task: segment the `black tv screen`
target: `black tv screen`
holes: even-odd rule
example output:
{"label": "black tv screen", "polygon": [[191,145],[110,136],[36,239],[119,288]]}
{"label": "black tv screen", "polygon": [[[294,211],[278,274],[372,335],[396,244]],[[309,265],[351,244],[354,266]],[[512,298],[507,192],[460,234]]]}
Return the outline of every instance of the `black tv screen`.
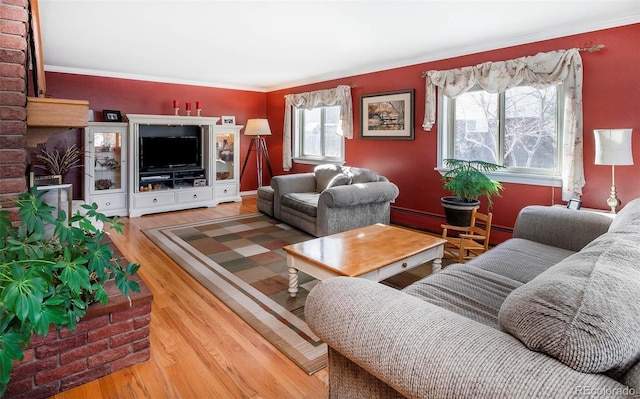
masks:
{"label": "black tv screen", "polygon": [[167,168],[192,167],[201,167],[201,157],[200,138],[196,136],[184,136],[180,137],[140,137],[140,168],[144,170]]}

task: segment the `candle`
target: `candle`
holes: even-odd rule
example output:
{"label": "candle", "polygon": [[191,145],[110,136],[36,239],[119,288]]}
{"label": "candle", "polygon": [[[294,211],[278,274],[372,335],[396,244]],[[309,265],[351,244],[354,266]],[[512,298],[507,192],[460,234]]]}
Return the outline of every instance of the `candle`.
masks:
{"label": "candle", "polygon": [[201,109],[200,102],[198,101],[196,101],[196,109]]}
{"label": "candle", "polygon": [[188,102],[186,104],[186,110],[191,110],[191,104],[192,103]]}

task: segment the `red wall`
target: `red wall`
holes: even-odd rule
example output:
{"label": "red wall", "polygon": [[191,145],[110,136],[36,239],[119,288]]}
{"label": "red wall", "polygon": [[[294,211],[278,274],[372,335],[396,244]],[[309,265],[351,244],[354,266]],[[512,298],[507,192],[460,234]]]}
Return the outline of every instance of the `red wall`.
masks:
{"label": "red wall", "polygon": [[[623,204],[640,195],[640,116],[640,75],[637,71],[640,60],[640,23],[627,26],[582,34],[383,71],[265,93],[148,82],[55,73],[47,73],[48,92],[55,97],[88,99],[93,110],[114,109],[127,113],[170,114],[172,99],[178,99],[180,103],[202,101],[205,116],[235,115],[237,123],[245,124],[247,118],[268,117],[273,135],[266,138],[274,174],[282,174],[282,135],[284,115],[284,95],[334,87],[340,84],[353,84],[354,139],[346,141],[346,164],[371,168],[386,176],[400,187],[400,195],[393,206],[392,221],[438,231],[443,212],[439,203],[440,197],[447,194],[442,188],[439,172],[434,171],[436,160],[437,127],[427,132],[422,129],[425,90],[422,72],[433,69],[448,69],[492,61],[504,60],[553,50],[604,44],[606,48],[596,53],[582,53],[584,72],[583,102],[584,110],[584,162],[587,185],[583,189],[583,207],[604,208],[610,185],[610,167],[593,165],[594,151],[593,128],[633,128],[636,137],[633,141],[635,165],[616,168],[618,196]],[[415,88],[415,141],[361,140],[359,136],[360,95]],[[562,202],[559,188],[506,183],[503,196],[494,200],[494,226],[492,243],[508,237],[518,211],[528,204],[550,205]],[[255,166],[250,158],[241,186],[243,192],[257,188]],[[313,166],[294,164],[291,173],[311,170]],[[243,163],[249,139],[243,137],[241,155]],[[265,169],[265,181],[269,180]]]}
{"label": "red wall", "polygon": [[[173,115],[173,99],[178,100],[181,108],[180,114],[185,115],[185,103],[190,102],[192,106],[192,115],[195,115],[195,102],[200,101],[202,109],[202,116],[219,116],[224,115],[235,116],[237,125],[245,125],[248,118],[262,118],[266,116],[265,105],[266,93],[257,92],[143,81],[60,73],[46,72],[47,95],[57,98],[79,99],[89,101],[89,108],[94,111],[96,121],[102,121],[102,109],[119,110],[124,118],[126,114],[142,114]],[[255,189],[257,185],[257,176],[255,162],[248,162],[241,189],[246,190]],[[241,135],[241,166],[251,139]],[[65,133],[65,139],[71,143],[74,132]]]}
{"label": "red wall", "polygon": [[[441,176],[436,170],[437,123],[431,131],[423,131],[425,83],[421,75],[426,70],[449,69],[493,61],[505,60],[553,50],[604,44],[606,48],[596,53],[581,53],[584,67],[583,103],[584,109],[584,160],[586,184],[582,199],[584,207],[605,208],[610,186],[610,167],[593,165],[594,151],[593,128],[633,128],[636,136],[633,141],[635,165],[616,168],[616,176],[618,196],[623,204],[640,195],[640,109],[640,76],[637,72],[640,64],[640,23],[628,26],[582,34],[427,63],[282,90],[267,93],[267,113],[273,132],[281,132],[284,118],[284,95],[334,87],[340,84],[356,85],[352,90],[354,110],[354,140],[346,140],[346,164],[374,169],[398,185],[401,192],[392,209],[392,221],[439,231],[443,213],[439,201],[440,197],[449,194],[442,189]],[[359,139],[360,119],[360,95],[415,88],[415,141],[363,140]],[[498,242],[507,237],[519,210],[529,204],[551,205],[562,202],[560,188],[506,183],[502,197],[494,199],[493,211],[495,228],[492,242]],[[275,174],[282,173],[282,146],[280,137],[272,136],[270,144],[274,155]],[[292,172],[309,171],[311,166],[294,164]]]}

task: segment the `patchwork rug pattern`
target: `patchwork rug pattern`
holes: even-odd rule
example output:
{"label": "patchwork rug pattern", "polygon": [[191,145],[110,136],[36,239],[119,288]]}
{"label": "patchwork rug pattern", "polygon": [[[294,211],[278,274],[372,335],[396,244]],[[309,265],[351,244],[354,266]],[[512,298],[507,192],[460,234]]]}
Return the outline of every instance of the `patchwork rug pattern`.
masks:
{"label": "patchwork rug pattern", "polygon": [[260,213],[144,230],[145,234],[177,263],[283,353],[310,375],[327,365],[327,347],[308,327],[304,320],[304,304],[308,292],[318,280],[299,272],[299,291],[296,298],[291,298],[288,293],[288,276],[284,246],[314,238],[309,235]]}

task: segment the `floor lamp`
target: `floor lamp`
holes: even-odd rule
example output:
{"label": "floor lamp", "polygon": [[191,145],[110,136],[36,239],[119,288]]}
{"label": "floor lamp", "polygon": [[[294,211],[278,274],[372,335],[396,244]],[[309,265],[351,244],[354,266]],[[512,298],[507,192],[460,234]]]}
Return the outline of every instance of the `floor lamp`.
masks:
{"label": "floor lamp", "polygon": [[631,143],[632,133],[632,129],[600,129],[594,130],[595,138],[595,165],[611,165],[612,171],[612,180],[609,199],[607,198],[606,203],[611,209],[611,213],[616,214],[616,207],[622,204],[617,197],[615,185],[615,165],[633,165],[632,147]]}
{"label": "floor lamp", "polygon": [[261,136],[271,135],[269,124],[267,119],[249,119],[246,125],[244,135],[249,136],[255,136],[250,143],[241,172],[240,179],[242,179],[251,151],[256,151],[257,173],[257,177],[258,187],[262,187],[263,158],[266,162],[270,176],[273,176],[269,158],[268,151],[265,139]]}

